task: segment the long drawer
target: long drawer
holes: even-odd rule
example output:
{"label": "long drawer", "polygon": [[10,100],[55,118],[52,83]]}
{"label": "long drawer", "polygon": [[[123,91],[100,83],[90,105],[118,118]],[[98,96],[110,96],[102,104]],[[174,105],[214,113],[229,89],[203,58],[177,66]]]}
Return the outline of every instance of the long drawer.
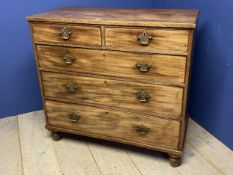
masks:
{"label": "long drawer", "polygon": [[160,146],[165,148],[174,149],[178,148],[179,133],[180,123],[176,121],[171,120],[167,120],[154,117],[126,113],[119,111],[93,107],[91,106],[63,103],[51,101],[47,101],[45,102],[48,120],[48,125],[80,131],[89,133],[93,133],[98,135],[107,136],[114,138],[118,138],[131,141],[133,142],[137,142],[154,146]]}
{"label": "long drawer", "polygon": [[186,57],[182,56],[170,56],[155,54],[136,54],[123,52],[109,51],[94,50],[77,48],[72,48],[51,46],[47,46],[37,45],[37,53],[39,57],[39,61],[40,67],[60,70],[78,72],[106,75],[120,77],[133,78],[138,80],[142,80],[152,82],[161,81],[159,82],[174,83],[184,83],[186,61]]}
{"label": "long drawer", "polygon": [[33,24],[32,27],[34,40],[37,42],[62,43],[60,44],[71,44],[87,46],[101,46],[101,36],[100,27],[84,26],[60,24]]}
{"label": "long drawer", "polygon": [[189,36],[189,31],[187,30],[159,29],[141,28],[140,28],[106,28],[106,47],[119,48],[128,50],[132,50],[146,52],[164,52],[169,53],[169,52],[173,53],[174,51],[187,52]]}
{"label": "long drawer", "polygon": [[44,89],[45,96],[57,98],[65,100],[77,101],[81,101],[103,105],[128,109],[133,110],[140,113],[144,113],[154,115],[167,117],[168,118],[179,119],[181,115],[182,107],[183,92],[183,88],[162,86],[137,83],[133,83],[125,81],[121,81],[88,77],[81,76],[77,76],[61,74],[46,72],[42,72],[42,77]]}

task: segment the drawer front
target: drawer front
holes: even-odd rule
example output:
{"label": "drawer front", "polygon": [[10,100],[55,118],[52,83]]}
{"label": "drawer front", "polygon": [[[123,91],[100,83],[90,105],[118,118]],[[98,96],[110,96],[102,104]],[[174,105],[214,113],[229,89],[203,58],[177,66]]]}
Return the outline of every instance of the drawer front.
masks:
{"label": "drawer front", "polygon": [[52,25],[44,24],[33,24],[32,27],[33,32],[34,40],[38,42],[50,42],[54,43],[71,44],[81,45],[88,46],[101,46],[101,39],[100,28],[98,27],[79,26],[65,25],[60,25],[50,24]]}
{"label": "drawer front", "polygon": [[174,87],[170,87],[154,85],[149,85],[138,83],[134,83],[112,80],[78,76],[66,75],[46,72],[42,72],[42,76],[45,93],[45,96],[49,97],[53,97],[66,100],[77,101],[82,101],[86,102],[93,103],[115,107],[119,107],[129,109],[138,112],[160,116],[164,116],[170,118],[178,119],[181,115],[182,106],[183,90],[182,88]]}
{"label": "drawer front", "polygon": [[179,138],[179,131],[180,123],[176,121],[171,120],[167,120],[149,116],[138,115],[134,114],[126,113],[120,111],[110,110],[88,106],[80,105],[69,104],[57,102],[49,101],[45,102],[49,125],[64,128],[100,135],[132,141],[157,146],[173,149],[177,149],[178,142]]}
{"label": "drawer front", "polygon": [[186,57],[180,56],[169,56],[154,54],[135,54],[122,52],[110,51],[104,51],[84,49],[74,48],[70,48],[47,46],[42,46],[38,45],[37,48],[39,59],[40,66],[46,68],[68,71],[80,72],[89,73],[100,74],[119,77],[133,78],[135,79],[153,82],[158,81],[165,82],[180,83],[184,83],[186,61]]}
{"label": "drawer front", "polygon": [[106,45],[107,47],[118,48],[129,50],[141,51],[146,52],[159,52],[157,53],[166,52],[179,51],[183,52],[187,52],[189,31],[187,30],[183,30],[161,29],[147,29],[141,28],[137,29],[119,28],[106,28]]}

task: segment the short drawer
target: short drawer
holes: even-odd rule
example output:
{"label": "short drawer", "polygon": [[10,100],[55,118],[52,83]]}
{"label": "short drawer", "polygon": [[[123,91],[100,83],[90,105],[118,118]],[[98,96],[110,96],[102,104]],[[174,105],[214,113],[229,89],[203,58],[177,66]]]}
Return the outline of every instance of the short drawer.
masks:
{"label": "short drawer", "polygon": [[67,75],[55,73],[42,72],[42,76],[45,96],[52,97],[65,100],[69,100],[73,102],[84,101],[82,102],[95,103],[101,105],[123,108],[132,110],[140,113],[144,113],[152,115],[161,116],[168,118],[179,119],[181,115],[182,107],[183,92],[183,88],[163,86],[128,82],[113,80],[79,76]]}
{"label": "short drawer", "polygon": [[32,27],[34,40],[38,42],[50,42],[54,43],[71,44],[87,46],[101,46],[101,38],[100,29],[99,27],[87,26],[78,26],[62,24],[61,25],[57,24],[33,24]]}
{"label": "short drawer", "polygon": [[186,57],[182,56],[174,56],[154,54],[136,54],[123,52],[95,50],[75,48],[70,48],[50,46],[37,45],[37,53],[39,57],[39,61],[40,67],[60,70],[67,71],[90,73],[96,74],[113,76],[118,77],[131,78],[139,80],[147,81],[151,83],[158,81],[162,82],[171,83],[184,83],[186,61]]}
{"label": "short drawer", "polygon": [[159,29],[137,28],[106,28],[106,46],[108,47],[125,49],[126,50],[131,50],[147,52],[169,53],[173,53],[178,51],[183,53],[187,52],[188,46],[189,31],[187,30],[164,29]]}
{"label": "short drawer", "polygon": [[63,103],[51,101],[46,101],[45,104],[47,113],[48,121],[48,125],[63,128],[90,133],[98,135],[121,139],[156,146],[172,149],[178,149],[179,133],[180,123],[176,121],[171,120],[167,120],[149,116],[137,115],[138,114],[125,113],[121,111],[98,108],[90,106]]}

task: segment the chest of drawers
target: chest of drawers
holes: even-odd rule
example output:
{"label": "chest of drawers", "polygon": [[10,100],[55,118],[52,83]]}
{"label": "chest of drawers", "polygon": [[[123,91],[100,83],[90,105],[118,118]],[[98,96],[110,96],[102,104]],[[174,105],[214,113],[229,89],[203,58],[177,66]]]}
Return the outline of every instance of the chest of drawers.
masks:
{"label": "chest of drawers", "polygon": [[46,128],[52,131],[53,140],[60,140],[60,131],[123,143],[160,151],[168,154],[171,165],[177,167],[180,163],[187,122],[186,105],[189,83],[189,76],[194,32],[195,32],[198,10],[132,9],[110,9],[75,7],[66,7],[28,17],[31,29],[43,101],[46,120]]}

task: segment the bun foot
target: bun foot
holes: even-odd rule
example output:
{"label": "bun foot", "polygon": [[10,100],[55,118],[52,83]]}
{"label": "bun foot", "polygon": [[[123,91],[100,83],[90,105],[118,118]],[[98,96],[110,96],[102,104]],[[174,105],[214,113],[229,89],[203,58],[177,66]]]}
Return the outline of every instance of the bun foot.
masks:
{"label": "bun foot", "polygon": [[179,157],[169,156],[169,162],[172,167],[177,167],[181,165],[181,158]]}
{"label": "bun foot", "polygon": [[54,141],[58,141],[61,140],[62,137],[61,137],[60,133],[56,132],[52,132],[52,137]]}

